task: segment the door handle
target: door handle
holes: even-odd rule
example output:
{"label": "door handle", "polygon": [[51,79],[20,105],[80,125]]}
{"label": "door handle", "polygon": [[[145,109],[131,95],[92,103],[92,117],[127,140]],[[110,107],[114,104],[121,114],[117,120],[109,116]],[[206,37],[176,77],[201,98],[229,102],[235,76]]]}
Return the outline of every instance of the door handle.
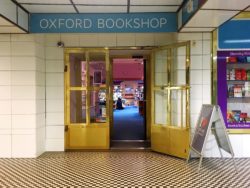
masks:
{"label": "door handle", "polygon": [[68,130],[68,125],[65,125],[65,132],[69,131]]}

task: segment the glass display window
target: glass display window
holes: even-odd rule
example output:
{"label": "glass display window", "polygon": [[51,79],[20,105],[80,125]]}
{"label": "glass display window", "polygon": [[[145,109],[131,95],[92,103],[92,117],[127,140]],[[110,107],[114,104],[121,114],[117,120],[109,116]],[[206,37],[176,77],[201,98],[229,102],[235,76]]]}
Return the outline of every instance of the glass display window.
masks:
{"label": "glass display window", "polygon": [[218,83],[218,103],[221,108],[227,128],[232,129],[250,129],[250,51],[218,51],[217,57],[218,59],[218,77],[217,75]]}

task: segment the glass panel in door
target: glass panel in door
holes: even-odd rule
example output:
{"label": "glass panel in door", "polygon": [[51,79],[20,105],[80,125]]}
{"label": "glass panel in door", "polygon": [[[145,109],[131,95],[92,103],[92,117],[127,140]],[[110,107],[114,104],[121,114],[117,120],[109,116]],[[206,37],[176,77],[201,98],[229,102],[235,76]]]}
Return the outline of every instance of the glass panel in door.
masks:
{"label": "glass panel in door", "polygon": [[81,53],[70,53],[69,55],[69,59],[70,63],[69,68],[71,73],[70,76],[70,87],[86,87],[87,82],[86,81],[86,59],[85,54]]}
{"label": "glass panel in door", "polygon": [[175,47],[171,49],[171,66],[170,64],[171,70],[170,68],[171,72],[170,74],[171,76],[171,85],[174,86],[186,85],[186,48],[185,46],[181,46],[179,47]]}
{"label": "glass panel in door", "polygon": [[70,91],[70,122],[73,123],[86,123],[86,91],[85,91],[74,90]]}
{"label": "glass panel in door", "polygon": [[106,105],[106,89],[99,89],[101,90],[91,91],[90,96],[90,102],[91,100],[90,107],[90,122],[93,123],[105,123],[106,121],[107,114]]}
{"label": "glass panel in door", "polygon": [[160,86],[167,85],[168,83],[168,70],[167,65],[168,51],[166,50],[155,51],[155,60],[154,71],[155,69],[154,76],[155,74],[154,79],[155,86]]}
{"label": "glass panel in door", "polygon": [[165,92],[163,91],[155,91],[154,95],[155,99],[154,97],[155,105],[155,111],[154,109],[155,113],[154,115],[155,117],[155,124],[162,125],[162,126],[166,126],[167,122],[167,96]]}
{"label": "glass panel in door", "polygon": [[173,89],[171,92],[171,126],[178,127],[183,127],[185,124],[186,126],[186,90],[184,89]]}
{"label": "glass panel in door", "polygon": [[90,86],[97,87],[105,87],[106,85],[106,64],[105,53],[97,52],[90,52],[89,55],[89,70],[90,82]]}

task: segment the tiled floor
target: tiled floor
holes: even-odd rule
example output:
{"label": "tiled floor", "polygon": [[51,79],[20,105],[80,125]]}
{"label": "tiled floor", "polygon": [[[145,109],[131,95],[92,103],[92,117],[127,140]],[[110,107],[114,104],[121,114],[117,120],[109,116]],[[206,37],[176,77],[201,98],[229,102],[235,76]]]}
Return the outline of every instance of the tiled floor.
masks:
{"label": "tiled floor", "polygon": [[180,159],[152,152],[48,152],[36,159],[0,159],[0,187],[26,187],[30,188],[61,187],[75,187],[98,188],[118,187],[145,188],[151,187],[154,188],[203,188],[219,188],[223,187],[228,188],[250,188],[250,159],[236,159],[239,173],[235,173],[234,167],[231,159],[226,159],[224,163],[219,159],[204,159],[203,165],[200,173],[197,174],[198,160],[193,160],[187,165],[185,161]]}

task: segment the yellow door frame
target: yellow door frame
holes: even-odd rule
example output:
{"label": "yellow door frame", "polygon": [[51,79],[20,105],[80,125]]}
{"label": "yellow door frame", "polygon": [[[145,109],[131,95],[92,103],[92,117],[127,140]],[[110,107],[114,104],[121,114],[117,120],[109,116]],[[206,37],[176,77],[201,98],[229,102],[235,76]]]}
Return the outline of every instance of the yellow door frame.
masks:
{"label": "yellow door frame", "polygon": [[[112,69],[112,63],[110,63],[112,59],[119,56],[109,56],[110,50],[115,49],[125,50],[129,49],[131,50],[135,48],[113,48],[109,49],[103,48],[65,48],[65,65],[68,66],[69,64],[69,53],[75,53],[80,52],[84,53],[90,51],[100,52],[101,51],[106,53],[106,71],[108,76],[106,85],[107,93],[108,93],[107,98],[108,103],[107,106],[107,116],[108,118],[106,124],[101,124],[95,123],[90,125],[90,121],[88,118],[87,123],[78,125],[79,126],[77,131],[81,133],[82,135],[90,137],[86,143],[90,143],[89,145],[81,146],[70,146],[69,142],[71,134],[69,134],[71,126],[70,128],[69,115],[69,111],[70,107],[69,100],[69,72],[65,72],[65,139],[65,149],[109,149],[110,145],[110,138],[112,126],[112,112],[113,108],[112,87]],[[154,125],[154,95],[153,90],[155,89],[154,82],[154,50],[151,46],[151,54],[146,56],[147,60],[146,72],[147,80],[147,89],[146,93],[147,101],[146,109],[147,117],[146,121],[147,123],[146,127],[147,129],[147,138],[151,140],[154,144],[155,134],[154,136],[155,127],[157,127],[157,131],[162,133],[166,133],[166,136],[173,140],[177,139],[172,136],[170,138],[170,132],[172,132],[171,135],[176,135],[180,139],[185,138],[186,143],[180,142],[188,147],[189,143],[190,131],[189,126],[190,119],[189,115],[190,113],[189,88],[189,84],[190,50],[190,42],[177,43],[179,44],[168,45],[163,47],[157,48],[157,50],[166,49],[166,48],[170,49],[176,47],[185,45],[187,46],[186,51],[186,71],[187,69],[186,77],[187,83],[185,87],[164,86],[167,91],[170,92],[173,90],[186,90],[187,104],[188,104],[186,109],[187,114],[186,119],[187,124],[185,127],[179,128],[168,126],[167,131],[163,131],[164,128]],[[157,149],[153,143],[152,148],[153,150],[165,153],[174,155],[180,157],[185,158],[186,155],[177,155],[172,152],[168,148],[166,151],[166,147],[170,147],[170,145],[165,145],[163,148]],[[89,113],[90,99],[89,101],[90,90],[89,85],[86,89],[87,95],[87,119],[90,112]],[[92,137],[98,137],[99,142],[97,142],[101,145],[94,146],[92,143],[94,138],[91,138]],[[81,132],[79,128],[85,129],[85,131]],[[164,139],[164,137],[160,137],[155,140]],[[170,70],[170,65],[168,65],[168,73]],[[78,135],[75,138],[81,140]],[[168,101],[170,100],[170,95],[168,95]],[[89,61],[88,54],[86,60]],[[181,146],[178,142],[176,146]],[[90,81],[87,78],[88,85]],[[169,118],[172,114],[168,114]],[[178,134],[178,132],[182,132],[182,134]],[[77,89],[82,90],[82,87]],[[99,131],[98,135],[95,133]],[[168,102],[169,104],[168,106],[172,105]],[[169,80],[171,79],[169,76]],[[99,130],[104,129],[101,131]]]}
{"label": "yellow door frame", "polygon": [[[65,120],[64,118],[65,124],[65,150],[76,149],[109,149],[109,99],[110,101],[109,92],[109,87],[110,83],[109,74],[110,76],[109,69],[109,50],[102,48],[65,48],[64,52],[65,56],[64,55],[65,61],[65,72],[64,76],[65,88],[65,95],[64,93],[65,101]],[[105,86],[91,86],[90,83],[89,69],[90,55],[92,53],[103,53],[105,56],[106,81]],[[90,97],[92,91],[98,91],[101,89],[106,89],[106,107],[107,117],[105,123],[91,123],[90,116],[90,110],[91,106]],[[86,67],[86,86],[70,87],[70,61],[69,57],[71,53],[74,54],[83,54],[83,57],[85,57]],[[74,123],[70,122],[70,91],[86,91],[86,123]]]}
{"label": "yellow door frame", "polygon": [[[151,150],[175,156],[182,158],[187,158],[189,148],[190,136],[190,41],[187,42],[177,43],[161,47],[155,49],[152,56],[151,65],[151,89],[152,102],[151,118],[152,116],[151,125]],[[172,69],[171,66],[173,62],[173,49],[185,46],[185,50],[186,58],[185,56],[186,64],[185,62],[186,78],[186,84],[181,86],[177,85],[173,85],[171,78],[171,73]],[[181,117],[181,126],[176,126],[172,124],[172,115],[171,111],[172,107],[171,98],[173,91],[177,91],[181,92],[181,104],[183,104],[183,96],[185,96],[186,107],[185,112],[186,115],[185,120],[186,124],[183,126],[183,117]],[[166,59],[167,69],[167,84],[163,85],[155,86],[155,53],[162,50],[166,50],[167,61]],[[166,125],[158,124],[155,123],[155,91],[166,93],[167,101],[167,114],[166,118],[167,118]],[[182,107],[181,112],[181,116],[183,116],[184,110]]]}

